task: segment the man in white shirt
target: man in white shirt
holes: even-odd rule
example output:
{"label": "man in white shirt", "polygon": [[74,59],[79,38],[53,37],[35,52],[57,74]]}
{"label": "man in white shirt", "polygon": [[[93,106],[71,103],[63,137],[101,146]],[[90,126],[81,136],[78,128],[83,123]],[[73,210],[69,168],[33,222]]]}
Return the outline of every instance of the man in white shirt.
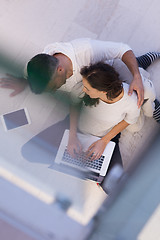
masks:
{"label": "man in white shirt", "polygon": [[110,42],[106,41],[102,41],[85,38],[83,39],[78,39],[68,42],[57,42],[46,46],[42,54],[39,54],[34,57],[28,62],[25,77],[27,78],[27,82],[24,78],[18,79],[17,83],[13,81],[15,79],[12,77],[7,79],[7,83],[5,78],[1,79],[0,86],[14,89],[14,92],[10,95],[13,96],[24,90],[24,88],[28,82],[33,92],[40,93],[46,90],[54,90],[54,91],[58,89],[70,92],[74,95],[78,96],[81,90],[78,86],[81,81],[80,71],[81,67],[95,63],[101,61],[108,61],[112,64],[113,59],[121,59],[125,63],[132,74],[133,75],[133,79],[130,85],[129,94],[132,94],[133,90],[137,91],[138,99],[138,106],[140,107],[143,102],[143,98],[144,94],[142,80],[139,71],[136,59],[131,49],[128,45],[121,43]]}

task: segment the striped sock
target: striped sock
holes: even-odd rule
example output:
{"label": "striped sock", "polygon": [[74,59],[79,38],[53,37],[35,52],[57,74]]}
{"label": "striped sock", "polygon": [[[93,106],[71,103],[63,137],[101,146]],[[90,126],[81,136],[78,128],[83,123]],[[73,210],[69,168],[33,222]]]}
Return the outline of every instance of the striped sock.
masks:
{"label": "striped sock", "polygon": [[160,122],[160,103],[157,99],[153,102],[155,102],[155,109],[153,113],[153,117],[159,124]]}
{"label": "striped sock", "polygon": [[160,58],[160,52],[149,52],[141,56],[137,57],[136,57],[138,64],[138,66],[144,69],[147,69],[153,61],[154,61],[158,58]]}

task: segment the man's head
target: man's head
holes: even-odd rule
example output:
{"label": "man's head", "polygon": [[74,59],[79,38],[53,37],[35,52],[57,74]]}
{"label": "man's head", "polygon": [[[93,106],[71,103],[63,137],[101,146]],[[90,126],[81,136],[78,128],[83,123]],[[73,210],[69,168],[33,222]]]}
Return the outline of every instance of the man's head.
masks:
{"label": "man's head", "polygon": [[54,80],[58,67],[59,62],[57,58],[53,56],[51,56],[47,54],[39,54],[35,56],[28,62],[27,66],[28,80],[31,89],[33,93],[39,94],[43,92],[46,88],[50,81],[51,82],[52,80],[52,86],[54,81]]}

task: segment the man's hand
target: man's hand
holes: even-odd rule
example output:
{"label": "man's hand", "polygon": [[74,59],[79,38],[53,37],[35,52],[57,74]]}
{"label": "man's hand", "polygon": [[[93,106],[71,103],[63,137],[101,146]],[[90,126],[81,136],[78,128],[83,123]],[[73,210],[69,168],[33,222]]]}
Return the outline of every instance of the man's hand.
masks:
{"label": "man's hand", "polygon": [[9,74],[6,74],[7,76],[8,77],[0,78],[0,87],[3,88],[13,89],[14,91],[10,94],[10,98],[11,97],[15,96],[24,90],[27,84],[27,80],[23,78],[21,78],[15,77]]}
{"label": "man's hand", "polygon": [[103,142],[103,139],[101,139],[97,141],[92,144],[91,144],[86,153],[87,155],[87,157],[93,156],[91,158],[91,160],[99,159],[100,157],[103,153],[107,144],[104,140]]}
{"label": "man's hand", "polygon": [[72,138],[74,137],[71,138],[70,136],[68,143],[67,150],[69,154],[73,157],[76,157],[76,154],[80,153],[82,150],[82,146],[78,138],[76,137]]}
{"label": "man's hand", "polygon": [[134,89],[137,92],[138,100],[137,104],[139,109],[143,103],[144,99],[144,90],[141,76],[142,75],[139,74],[135,75],[130,85],[130,87],[128,93],[130,95],[132,95]]}
{"label": "man's hand", "polygon": [[128,50],[128,51],[124,53],[122,57],[122,61],[125,63],[132,74],[133,75],[133,79],[130,85],[129,91],[128,94],[131,95],[132,95],[134,89],[137,92],[138,100],[137,104],[139,109],[143,103],[144,99],[144,90],[142,80],[138,67],[137,61],[135,56],[132,50]]}

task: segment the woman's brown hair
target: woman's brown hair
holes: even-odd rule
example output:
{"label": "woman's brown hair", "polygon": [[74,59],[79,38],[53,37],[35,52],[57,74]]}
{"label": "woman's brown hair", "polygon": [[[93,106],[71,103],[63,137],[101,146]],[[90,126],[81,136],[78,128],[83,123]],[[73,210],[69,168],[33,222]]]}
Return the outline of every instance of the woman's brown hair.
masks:
{"label": "woman's brown hair", "polygon": [[[119,79],[119,75],[113,67],[105,63],[101,62],[88,66],[83,67],[80,72],[83,78],[85,78],[91,86],[91,87],[96,89],[100,91],[105,91],[108,100],[112,100],[117,97],[119,96],[123,89],[122,81]],[[96,105],[99,101],[99,99],[91,99],[86,93],[83,99],[85,105],[91,105],[89,106]]]}

